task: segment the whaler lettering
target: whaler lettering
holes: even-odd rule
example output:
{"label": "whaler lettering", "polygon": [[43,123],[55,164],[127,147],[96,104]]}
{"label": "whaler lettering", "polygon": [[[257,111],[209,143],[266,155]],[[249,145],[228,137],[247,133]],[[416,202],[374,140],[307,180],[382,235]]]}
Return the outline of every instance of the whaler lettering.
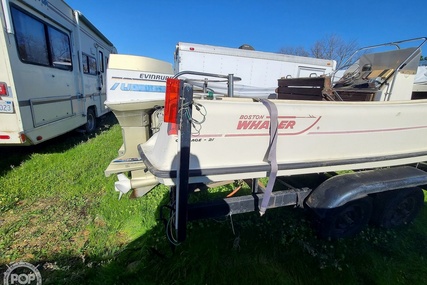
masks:
{"label": "whaler lettering", "polygon": [[[239,121],[238,122],[237,129],[239,130],[244,129],[242,130],[251,129],[269,129],[270,123],[270,121],[266,120],[241,120]],[[278,122],[278,129],[293,129],[296,124],[296,121],[292,120],[283,120]]]}

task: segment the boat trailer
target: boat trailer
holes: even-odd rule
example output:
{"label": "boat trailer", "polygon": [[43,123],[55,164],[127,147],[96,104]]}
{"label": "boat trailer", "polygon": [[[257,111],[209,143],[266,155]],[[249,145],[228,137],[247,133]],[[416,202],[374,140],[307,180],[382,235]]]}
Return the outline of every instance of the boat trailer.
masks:
{"label": "boat trailer", "polygon": [[[179,151],[178,156],[179,165],[176,174],[176,184],[170,188],[170,203],[164,207],[170,210],[169,215],[166,219],[166,231],[169,241],[174,244],[178,244],[184,241],[187,235],[187,222],[196,220],[259,211],[262,216],[267,209],[289,206],[310,209],[315,213],[319,221],[319,235],[333,239],[353,236],[361,231],[370,222],[382,227],[399,226],[411,222],[424,204],[424,194],[422,188],[427,186],[427,165],[422,163],[385,168],[365,170],[342,174],[336,173],[305,174],[285,177],[274,177],[274,157],[269,159],[271,167],[269,172],[270,176],[267,187],[262,186],[258,179],[247,179],[242,181],[251,187],[251,195],[239,196],[194,203],[189,203],[189,196],[199,185],[189,183],[192,174],[189,168],[191,151],[193,96],[193,86],[189,81],[172,78],[167,80],[166,89],[165,114],[165,122],[177,124],[178,128]],[[273,122],[270,126],[270,137],[274,136]],[[272,191],[278,188],[282,190]]]}

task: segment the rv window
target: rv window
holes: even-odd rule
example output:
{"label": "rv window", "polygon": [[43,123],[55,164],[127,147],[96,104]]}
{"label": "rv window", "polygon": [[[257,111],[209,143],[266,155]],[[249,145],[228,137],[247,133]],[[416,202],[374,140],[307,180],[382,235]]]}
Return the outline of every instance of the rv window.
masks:
{"label": "rv window", "polygon": [[12,11],[14,25],[18,50],[20,58],[23,62],[45,65],[49,65],[48,51],[45,32],[44,24],[18,10],[13,8]]}
{"label": "rv window", "polygon": [[93,57],[88,57],[89,59],[89,73],[93,75],[96,75],[97,74],[97,70],[96,59]]}
{"label": "rv window", "polygon": [[69,37],[65,34],[50,26],[48,29],[52,60],[53,66],[61,69],[72,70],[71,59],[70,42]]}
{"label": "rv window", "polygon": [[11,7],[12,15],[14,26],[18,51],[20,59],[26,63],[35,64],[54,67],[59,69],[72,70],[70,42],[68,35],[35,18],[15,7]]}
{"label": "rv window", "polygon": [[101,51],[99,51],[99,60],[100,68],[100,72],[104,73],[104,59],[103,52]]}
{"label": "rv window", "polygon": [[88,58],[88,56],[84,54],[83,53],[82,58],[83,72],[87,74],[88,72],[89,74]]}
{"label": "rv window", "polygon": [[96,75],[97,73],[96,63],[96,59],[94,57],[84,54],[83,55],[83,72],[87,74]]}

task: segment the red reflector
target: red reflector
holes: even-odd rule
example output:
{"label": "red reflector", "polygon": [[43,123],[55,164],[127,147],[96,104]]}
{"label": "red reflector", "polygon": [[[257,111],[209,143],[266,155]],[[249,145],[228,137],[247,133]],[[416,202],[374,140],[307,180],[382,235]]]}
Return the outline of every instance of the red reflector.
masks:
{"label": "red reflector", "polygon": [[3,95],[7,95],[7,87],[5,83],[0,83],[0,96]]}
{"label": "red reflector", "polygon": [[189,49],[190,51],[194,51],[195,50],[194,47],[190,47]]}
{"label": "red reflector", "polygon": [[168,78],[166,82],[166,88],[165,105],[164,118],[164,122],[172,123],[176,124],[177,122],[178,113],[179,99],[180,80],[176,79]]}
{"label": "red reflector", "polygon": [[173,123],[169,123],[171,124],[168,124],[168,135],[177,135],[178,133],[178,125]]}
{"label": "red reflector", "polygon": [[5,140],[11,139],[10,138],[10,136],[8,135],[0,135],[0,139]]}

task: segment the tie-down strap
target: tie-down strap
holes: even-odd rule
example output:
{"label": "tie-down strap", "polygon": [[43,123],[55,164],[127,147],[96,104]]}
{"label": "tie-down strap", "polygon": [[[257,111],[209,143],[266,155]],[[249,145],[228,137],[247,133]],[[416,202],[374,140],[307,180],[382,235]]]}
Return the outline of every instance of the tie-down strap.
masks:
{"label": "tie-down strap", "polygon": [[278,125],[278,115],[277,106],[272,102],[266,99],[259,99],[265,105],[269,112],[270,118],[269,136],[270,135],[268,148],[263,160],[268,162],[270,166],[270,170],[268,176],[268,183],[265,190],[261,204],[260,209],[260,215],[263,216],[268,206],[277,175],[278,168],[276,154],[277,147]]}

